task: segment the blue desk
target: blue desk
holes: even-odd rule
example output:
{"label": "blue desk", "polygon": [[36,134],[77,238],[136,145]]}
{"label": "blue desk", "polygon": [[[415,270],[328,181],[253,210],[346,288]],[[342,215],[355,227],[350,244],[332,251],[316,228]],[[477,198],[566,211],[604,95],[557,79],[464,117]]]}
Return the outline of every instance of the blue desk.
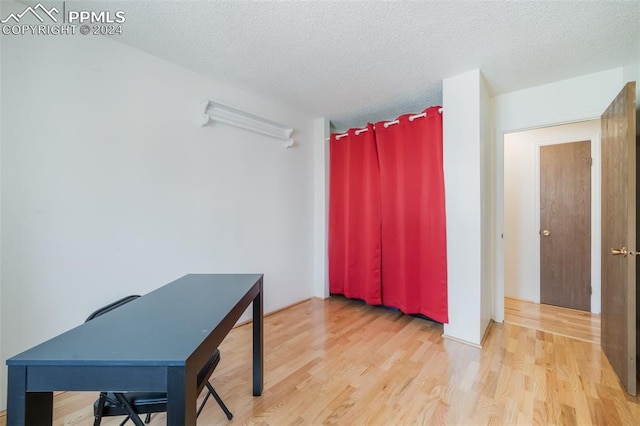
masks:
{"label": "blue desk", "polygon": [[52,424],[53,391],[166,391],[168,399],[167,424],[171,426],[196,425],[196,378],[197,374],[249,305],[253,302],[253,396],[260,396],[263,388],[263,274],[189,274],[121,307],[45,342],[7,360],[8,370],[8,395],[7,426]]}

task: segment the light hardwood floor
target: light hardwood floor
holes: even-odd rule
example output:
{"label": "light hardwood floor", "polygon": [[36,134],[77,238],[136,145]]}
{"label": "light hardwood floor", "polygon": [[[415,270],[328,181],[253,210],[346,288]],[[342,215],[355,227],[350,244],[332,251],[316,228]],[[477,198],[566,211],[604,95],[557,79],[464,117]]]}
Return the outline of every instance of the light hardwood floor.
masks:
{"label": "light hardwood floor", "polygon": [[600,344],[600,315],[590,313],[578,310],[564,308],[548,305],[538,304],[511,298],[505,298],[505,322],[529,328],[533,328],[547,332],[589,342]]}
{"label": "light hardwood floor", "polygon": [[[415,424],[485,425],[491,424],[522,425],[536,424],[549,425],[640,425],[640,405],[637,399],[626,396],[599,346],[589,342],[509,323],[493,324],[481,349],[442,338],[442,325],[339,298],[325,300],[310,300],[265,318],[265,387],[262,398],[251,396],[251,325],[234,328],[221,347],[222,359],[211,381],[234,414],[233,424],[363,424],[382,425]],[[55,397],[55,425],[91,425],[91,406],[97,394],[65,393]],[[215,402],[210,401],[198,421],[199,425],[226,424],[226,419]],[[155,415],[151,425],[165,425],[165,415]],[[116,419],[107,419],[103,425],[119,425]]]}

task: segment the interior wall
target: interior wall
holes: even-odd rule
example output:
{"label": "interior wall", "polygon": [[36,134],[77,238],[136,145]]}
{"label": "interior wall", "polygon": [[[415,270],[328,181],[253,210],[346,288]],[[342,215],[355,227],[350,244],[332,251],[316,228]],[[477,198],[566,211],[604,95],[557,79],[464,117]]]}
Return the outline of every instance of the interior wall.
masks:
{"label": "interior wall", "polygon": [[330,136],[330,123],[328,119],[324,118],[320,118],[315,120],[315,124],[314,167],[314,260],[314,297],[329,298],[328,263],[328,209],[329,201],[328,197],[329,179],[329,144],[327,140]]}
{"label": "interior wall", "polygon": [[[538,268],[539,256],[533,246],[527,245],[531,243],[530,233],[536,227],[535,214],[535,207],[534,147],[535,141],[519,143],[516,139],[522,133],[509,133],[504,136],[504,226],[503,241],[505,249],[504,258],[504,292],[506,296],[539,303],[539,272]],[[536,260],[531,259],[536,256]]]}
{"label": "interior wall", "polygon": [[591,236],[591,281],[593,290],[590,310],[595,313],[600,313],[600,146],[600,119],[506,134],[504,136],[504,288],[505,296],[540,303],[540,273],[539,158],[540,145],[546,145],[591,140],[591,155],[593,159],[593,165],[591,173]]}
{"label": "interior wall", "polygon": [[599,118],[602,113],[624,85],[623,68],[616,68],[604,71],[501,95],[492,98],[492,108],[494,115],[495,130],[496,192],[495,202],[496,222],[496,280],[494,298],[494,319],[499,322],[504,321],[504,245],[501,237],[504,230],[504,163],[503,138],[506,133],[535,128]]}
{"label": "interior wall", "polygon": [[[636,81],[636,122],[640,124],[640,62],[626,65],[623,69],[623,77],[625,82],[632,81]],[[637,135],[640,135],[640,126],[636,126],[636,131]],[[640,52],[638,52],[638,57],[640,57]]]}
{"label": "interior wall", "polygon": [[[3,326],[2,315],[0,311],[0,360],[3,364],[0,368],[0,409],[4,409],[6,397],[6,381],[3,352]],[[2,141],[3,137],[2,126],[3,119],[2,110],[3,106],[1,100],[3,99],[2,80],[3,59],[2,50],[2,42],[0,36],[0,191],[2,187]],[[2,246],[1,241],[3,240],[2,231],[2,198],[0,193],[0,309],[2,309],[2,260]],[[0,16],[5,16],[4,11],[3,2],[0,1]]]}
{"label": "interior wall", "polygon": [[[313,296],[314,163],[315,117],[209,79],[104,37],[16,36],[2,38],[1,197],[1,363],[0,410],[6,404],[6,358],[82,323],[89,313],[115,299],[131,293],[144,294],[189,272],[264,272],[266,313]],[[208,97],[294,127],[295,147],[285,150],[281,141],[222,124],[200,125],[200,102]],[[25,5],[15,4],[18,11]]]}
{"label": "interior wall", "polygon": [[481,339],[493,316],[493,295],[494,273],[495,241],[494,237],[495,233],[494,196],[495,169],[494,164],[494,147],[491,135],[491,127],[492,119],[489,90],[481,73],[480,78],[480,141],[481,197],[481,262],[482,268],[480,326]]}
{"label": "interior wall", "polygon": [[481,327],[482,249],[481,150],[481,102],[480,97],[481,75],[479,70],[475,70],[445,79],[443,83],[443,153],[446,203],[449,323],[444,325],[444,336],[480,346],[482,336]]}

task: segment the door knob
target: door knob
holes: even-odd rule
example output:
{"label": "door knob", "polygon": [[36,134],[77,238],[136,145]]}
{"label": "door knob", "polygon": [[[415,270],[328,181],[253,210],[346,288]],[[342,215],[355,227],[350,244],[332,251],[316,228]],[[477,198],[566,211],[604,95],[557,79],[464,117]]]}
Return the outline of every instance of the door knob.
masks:
{"label": "door knob", "polygon": [[542,231],[542,235],[546,237],[547,237],[552,233],[548,230],[546,229]]}
{"label": "door knob", "polygon": [[[611,248],[611,254],[614,255],[621,255],[625,257],[629,254],[629,251],[625,248],[627,247],[622,247],[621,249],[617,249]],[[636,254],[632,252],[630,252],[633,254]]]}
{"label": "door knob", "polygon": [[636,256],[640,257],[640,251],[637,251],[627,250],[625,246],[620,249],[611,249],[611,254],[614,255],[622,255],[626,257],[627,255],[630,256]]}

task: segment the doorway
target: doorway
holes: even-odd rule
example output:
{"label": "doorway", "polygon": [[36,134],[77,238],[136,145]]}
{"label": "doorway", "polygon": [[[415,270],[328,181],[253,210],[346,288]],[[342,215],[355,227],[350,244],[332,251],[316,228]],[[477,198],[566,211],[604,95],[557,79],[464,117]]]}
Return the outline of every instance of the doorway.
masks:
{"label": "doorway", "polygon": [[589,140],[593,162],[591,175],[590,262],[591,268],[590,279],[593,290],[589,298],[590,311],[594,313],[600,312],[600,191],[600,119],[516,132],[508,133],[504,135],[504,232],[503,236],[504,252],[504,296],[534,303],[541,303],[541,255],[540,176],[540,147]]}

